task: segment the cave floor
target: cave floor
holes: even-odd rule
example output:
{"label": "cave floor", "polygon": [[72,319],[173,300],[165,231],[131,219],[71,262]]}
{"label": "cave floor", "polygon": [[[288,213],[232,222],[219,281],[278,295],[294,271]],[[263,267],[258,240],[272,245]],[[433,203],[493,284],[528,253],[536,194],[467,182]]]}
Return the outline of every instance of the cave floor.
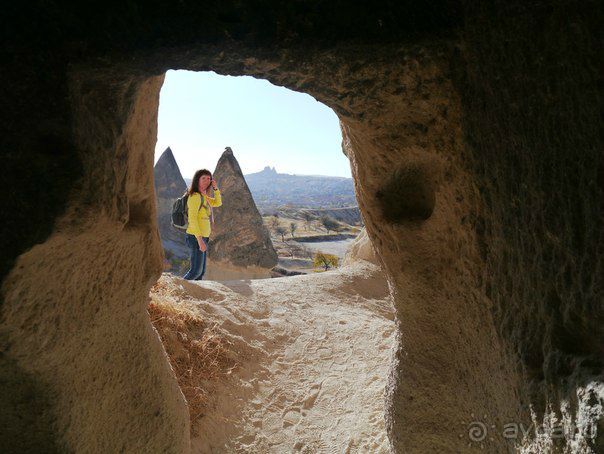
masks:
{"label": "cave floor", "polygon": [[394,314],[384,274],[378,267],[363,260],[351,265],[323,273],[274,279],[190,282],[166,275],[161,278],[167,286],[180,288],[179,301],[213,326],[226,343],[237,366],[221,379],[200,384],[208,390],[209,400],[205,414],[196,421],[192,445],[194,453],[211,452],[389,452],[384,419],[384,395],[395,331]]}

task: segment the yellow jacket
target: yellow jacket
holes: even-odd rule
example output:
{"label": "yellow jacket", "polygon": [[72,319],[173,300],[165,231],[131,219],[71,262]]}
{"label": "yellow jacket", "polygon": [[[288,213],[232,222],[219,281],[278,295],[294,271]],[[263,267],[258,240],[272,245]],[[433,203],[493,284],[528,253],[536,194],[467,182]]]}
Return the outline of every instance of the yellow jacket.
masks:
{"label": "yellow jacket", "polygon": [[188,226],[186,232],[195,236],[209,237],[211,232],[210,217],[210,208],[208,204],[213,207],[218,207],[222,205],[221,195],[219,190],[217,188],[214,192],[214,198],[208,196],[204,196],[206,201],[202,207],[202,195],[199,193],[194,193],[187,198],[188,218]]}

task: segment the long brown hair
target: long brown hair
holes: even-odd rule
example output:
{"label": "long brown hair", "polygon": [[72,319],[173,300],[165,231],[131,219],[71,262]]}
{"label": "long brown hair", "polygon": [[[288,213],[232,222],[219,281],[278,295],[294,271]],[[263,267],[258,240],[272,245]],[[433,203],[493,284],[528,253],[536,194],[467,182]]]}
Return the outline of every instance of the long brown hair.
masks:
{"label": "long brown hair", "polygon": [[212,178],[212,174],[209,170],[205,169],[201,169],[196,171],[191,182],[191,184],[187,191],[187,193],[190,197],[193,193],[197,192],[198,193],[202,193],[199,189],[199,181],[200,177],[204,175],[209,175],[211,179]]}

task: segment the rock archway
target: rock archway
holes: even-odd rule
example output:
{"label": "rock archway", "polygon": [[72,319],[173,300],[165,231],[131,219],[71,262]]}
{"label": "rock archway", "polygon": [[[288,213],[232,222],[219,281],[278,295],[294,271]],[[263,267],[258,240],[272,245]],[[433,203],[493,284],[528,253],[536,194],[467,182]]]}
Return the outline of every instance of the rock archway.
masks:
{"label": "rock archway", "polygon": [[[386,269],[397,308],[400,343],[388,386],[386,411],[392,448],[397,452],[458,452],[469,448],[465,425],[477,414],[497,428],[508,422],[530,423],[529,404],[540,414],[549,400],[556,408],[579,388],[602,379],[601,284],[602,230],[601,146],[597,116],[596,32],[598,20],[587,4],[577,9],[541,1],[524,7],[492,2],[481,8],[449,2],[368,8],[334,4],[250,5],[228,2],[198,6],[182,3],[172,11],[123,5],[122,10],[72,11],[13,11],[6,29],[11,37],[3,78],[7,94],[6,148],[20,152],[9,155],[3,208],[13,212],[4,240],[1,343],[6,447],[43,446],[77,451],[186,452],[189,445],[186,406],[145,312],[149,288],[162,271],[153,200],[152,167],[159,89],[166,69],[213,70],[221,74],[250,75],[309,94],[332,108],[341,119],[344,150],[351,162],[358,200],[370,237]],[[490,452],[508,452],[521,441],[489,433]],[[577,49],[562,44],[579,41],[584,45]]]}

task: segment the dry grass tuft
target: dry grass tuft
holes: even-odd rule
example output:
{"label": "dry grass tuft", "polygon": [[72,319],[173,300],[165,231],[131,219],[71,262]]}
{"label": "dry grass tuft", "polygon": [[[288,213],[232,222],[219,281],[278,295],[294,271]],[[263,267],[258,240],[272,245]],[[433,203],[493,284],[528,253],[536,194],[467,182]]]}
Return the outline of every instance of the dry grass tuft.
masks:
{"label": "dry grass tuft", "polygon": [[208,384],[226,378],[237,365],[229,354],[230,342],[220,335],[215,326],[209,326],[196,314],[178,300],[179,291],[171,288],[164,282],[157,282],[151,290],[151,301],[148,308],[151,321],[160,336],[181,389],[188,403],[191,423],[191,430],[195,431],[196,421],[204,415],[208,405]]}

